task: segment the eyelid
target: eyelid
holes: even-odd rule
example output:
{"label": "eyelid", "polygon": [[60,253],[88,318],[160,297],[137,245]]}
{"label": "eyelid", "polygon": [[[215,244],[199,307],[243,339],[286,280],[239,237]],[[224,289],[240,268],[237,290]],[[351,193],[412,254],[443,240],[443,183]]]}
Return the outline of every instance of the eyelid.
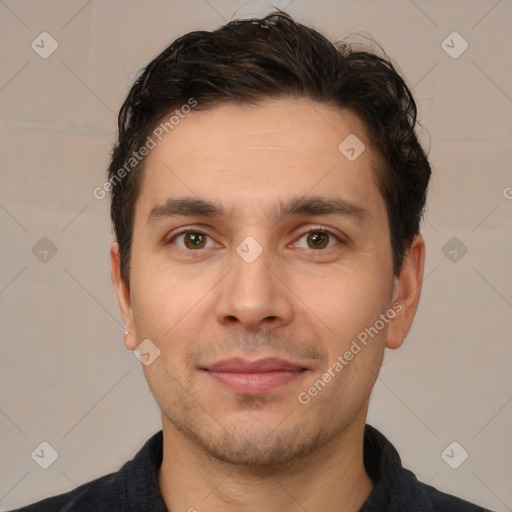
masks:
{"label": "eyelid", "polygon": [[309,233],[319,232],[326,233],[337,238],[338,241],[342,243],[346,242],[345,236],[330,228],[325,227],[320,225],[311,225],[300,232],[298,236],[293,243],[295,243],[301,238],[305,235]]}
{"label": "eyelid", "polygon": [[174,231],[165,237],[164,242],[166,244],[170,244],[179,236],[189,233],[197,233],[204,234],[212,240],[218,245],[219,245],[209,233],[203,227],[195,226],[190,226],[183,228],[177,230],[179,231]]}

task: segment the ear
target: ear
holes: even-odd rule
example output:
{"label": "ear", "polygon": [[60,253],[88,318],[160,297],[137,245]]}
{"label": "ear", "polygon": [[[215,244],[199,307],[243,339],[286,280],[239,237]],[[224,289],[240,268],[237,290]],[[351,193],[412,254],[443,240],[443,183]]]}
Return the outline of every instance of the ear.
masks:
{"label": "ear", "polygon": [[123,280],[121,272],[121,257],[118,242],[113,242],[110,249],[111,275],[112,282],[117,296],[121,314],[122,315],[126,330],[129,334],[124,336],[124,342],[127,349],[134,350],[137,348],[137,340],[134,322],[133,321],[133,313],[129,287]]}
{"label": "ear", "polygon": [[397,315],[389,322],[386,343],[386,348],[395,349],[401,346],[411,327],[419,302],[421,293],[424,269],[425,251],[425,244],[423,238],[416,234],[404,258],[403,264],[399,275],[395,277],[393,296],[393,304]]}

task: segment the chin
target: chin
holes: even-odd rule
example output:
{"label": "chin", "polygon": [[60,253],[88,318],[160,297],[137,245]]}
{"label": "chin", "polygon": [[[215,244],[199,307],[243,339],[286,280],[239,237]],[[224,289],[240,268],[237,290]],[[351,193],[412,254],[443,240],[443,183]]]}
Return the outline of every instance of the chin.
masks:
{"label": "chin", "polygon": [[194,427],[190,428],[178,428],[181,432],[203,451],[213,458],[228,464],[246,468],[252,472],[267,473],[279,472],[300,462],[306,457],[315,453],[321,445],[326,444],[331,436],[326,432],[310,432],[303,426],[296,426],[287,428],[255,426],[253,422],[248,422],[246,427],[241,426],[231,429],[224,429],[216,433],[201,431]]}

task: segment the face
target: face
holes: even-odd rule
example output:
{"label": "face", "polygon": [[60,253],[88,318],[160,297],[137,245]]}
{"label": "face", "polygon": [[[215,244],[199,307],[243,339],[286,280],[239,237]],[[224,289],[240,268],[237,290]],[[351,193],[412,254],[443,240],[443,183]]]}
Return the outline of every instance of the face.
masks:
{"label": "face", "polygon": [[[174,429],[212,456],[227,462],[256,466],[285,463],[339,438],[351,426],[364,423],[370,393],[377,376],[386,344],[394,349],[407,332],[414,314],[417,291],[412,302],[403,293],[420,284],[423,261],[419,250],[399,277],[394,276],[386,208],[372,169],[373,157],[363,124],[353,112],[303,100],[269,100],[256,107],[225,105],[187,115],[148,155],[139,197],[136,204],[132,246],[129,290],[119,277],[119,257],[115,244],[112,250],[113,279],[129,335],[127,346],[132,349],[147,338],[160,350],[160,356],[144,368],[148,384],[162,412],[164,427]],[[337,147],[353,133],[367,148],[352,162]]]}

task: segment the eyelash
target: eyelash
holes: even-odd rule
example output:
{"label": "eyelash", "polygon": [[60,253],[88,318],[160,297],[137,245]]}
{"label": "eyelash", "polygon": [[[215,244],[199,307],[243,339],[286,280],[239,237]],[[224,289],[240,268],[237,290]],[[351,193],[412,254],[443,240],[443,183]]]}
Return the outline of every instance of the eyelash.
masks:
{"label": "eyelash", "polygon": [[[304,236],[311,233],[323,233],[327,235],[336,239],[340,243],[344,242],[340,236],[328,229],[324,228],[320,226],[314,226],[316,227],[311,227],[304,231],[300,233],[295,243],[299,240]],[[188,234],[189,233],[197,233],[205,235],[213,240],[213,238],[205,232],[193,227],[189,227],[182,230],[172,235],[170,239],[165,243],[172,244],[179,236]],[[322,249],[309,249],[310,251],[317,252],[326,252],[330,250],[333,246]],[[182,249],[191,252],[198,252],[200,249],[196,251],[187,249]]]}

